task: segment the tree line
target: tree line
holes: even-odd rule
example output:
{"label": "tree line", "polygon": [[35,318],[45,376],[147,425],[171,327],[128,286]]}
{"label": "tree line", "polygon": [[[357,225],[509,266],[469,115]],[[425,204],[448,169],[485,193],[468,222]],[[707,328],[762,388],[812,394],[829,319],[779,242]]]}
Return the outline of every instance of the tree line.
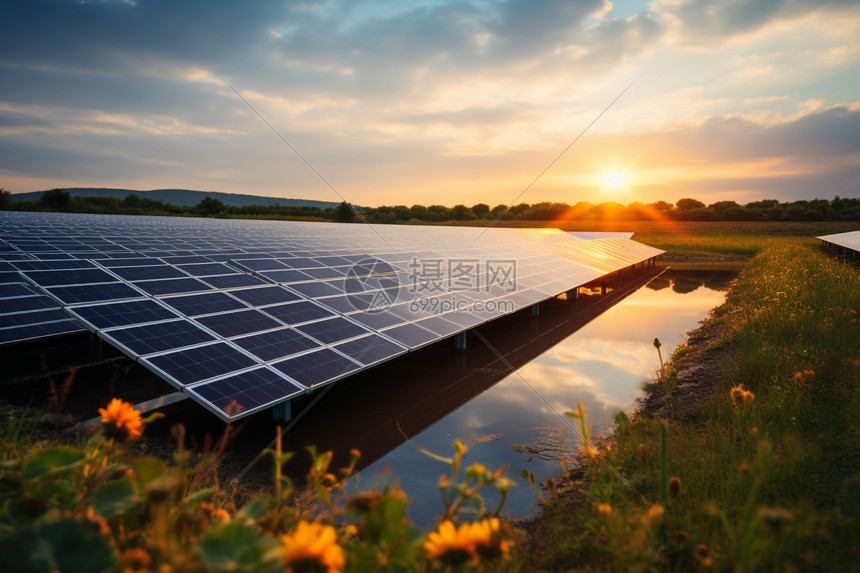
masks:
{"label": "tree line", "polygon": [[664,201],[649,203],[634,202],[626,205],[615,202],[598,203],[580,202],[573,204],[558,202],[521,203],[510,207],[501,203],[493,208],[483,202],[470,206],[460,204],[449,207],[442,205],[402,205],[354,208],[346,202],[331,208],[259,205],[239,207],[230,206],[215,198],[206,197],[194,206],[179,206],[130,194],[123,199],[108,197],[77,197],[60,188],[44,192],[38,201],[13,201],[9,191],[0,189],[0,209],[7,210],[146,215],[188,216],[351,222],[358,219],[358,214],[373,223],[444,222],[489,219],[552,221],[643,220],[666,219],[685,221],[860,221],[860,198],[817,199],[782,202],[775,199],[755,201],[742,205],[734,201],[719,201],[709,205],[692,198],[682,198],[674,204]]}

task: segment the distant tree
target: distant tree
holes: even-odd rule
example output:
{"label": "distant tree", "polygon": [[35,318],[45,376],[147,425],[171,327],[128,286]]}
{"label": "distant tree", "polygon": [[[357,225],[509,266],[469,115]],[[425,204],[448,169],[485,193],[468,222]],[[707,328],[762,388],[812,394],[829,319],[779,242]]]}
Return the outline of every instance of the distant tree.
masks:
{"label": "distant tree", "polygon": [[744,206],[748,209],[770,209],[779,205],[779,201],[775,199],[769,199],[767,200],[762,200],[748,203]]}
{"label": "distant tree", "polygon": [[688,211],[693,209],[697,209],[704,208],[705,204],[700,201],[690,198],[683,198],[676,201],[676,206],[679,211]]}
{"label": "distant tree", "polygon": [[63,211],[68,210],[71,205],[72,201],[70,193],[62,189],[52,189],[43,193],[39,200],[39,207],[46,210],[53,211]]}
{"label": "distant tree", "polygon": [[0,188],[0,210],[7,210],[11,204],[12,200],[12,196],[10,192],[3,188]]}
{"label": "distant tree", "polygon": [[463,204],[458,204],[451,208],[451,215],[454,220],[468,220],[476,218],[470,209],[470,208]]}
{"label": "distant tree", "polygon": [[217,215],[226,209],[226,205],[219,200],[211,197],[206,197],[197,205],[197,211],[204,216],[209,217],[215,216]]}
{"label": "distant tree", "polygon": [[664,213],[670,213],[674,206],[670,203],[665,201],[659,201],[647,205],[649,207],[659,212]]}
{"label": "distant tree", "polygon": [[499,204],[491,209],[490,213],[493,218],[497,218],[507,211],[508,206],[503,204]]}
{"label": "distant tree", "polygon": [[134,209],[138,209],[142,207],[143,202],[140,196],[136,194],[132,193],[127,196],[123,199],[121,203],[121,207],[125,208]]}
{"label": "distant tree", "polygon": [[426,206],[417,204],[410,207],[410,217],[415,219],[422,220],[426,220],[428,216],[428,210]]}
{"label": "distant tree", "polygon": [[352,207],[345,201],[341,202],[336,211],[335,221],[343,223],[350,223],[354,221],[354,217],[355,215]]}
{"label": "distant tree", "polygon": [[479,203],[472,206],[471,210],[473,214],[480,218],[490,213],[490,209],[489,205],[483,203]]}

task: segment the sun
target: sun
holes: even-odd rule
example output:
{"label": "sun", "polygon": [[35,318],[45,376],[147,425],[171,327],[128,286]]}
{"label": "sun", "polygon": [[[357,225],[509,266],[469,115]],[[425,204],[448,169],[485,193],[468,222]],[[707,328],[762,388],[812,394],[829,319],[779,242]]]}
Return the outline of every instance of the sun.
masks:
{"label": "sun", "polygon": [[605,185],[610,188],[621,188],[626,186],[624,173],[615,172],[610,172],[605,175]]}

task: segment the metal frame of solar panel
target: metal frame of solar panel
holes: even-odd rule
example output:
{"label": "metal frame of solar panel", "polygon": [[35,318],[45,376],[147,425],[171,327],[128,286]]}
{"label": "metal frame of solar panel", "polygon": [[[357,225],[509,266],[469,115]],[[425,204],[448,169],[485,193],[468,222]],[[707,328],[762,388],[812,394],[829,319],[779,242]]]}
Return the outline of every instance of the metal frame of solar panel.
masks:
{"label": "metal frame of solar panel", "polygon": [[481,233],[470,228],[333,224],[4,212],[0,214],[0,284],[21,285],[0,289],[0,345],[14,342],[23,321],[33,337],[52,336],[50,324],[91,330],[193,398],[225,421],[237,419],[478,325],[545,300],[614,271],[652,259],[663,252],[624,238],[585,239],[556,230],[488,229]]}

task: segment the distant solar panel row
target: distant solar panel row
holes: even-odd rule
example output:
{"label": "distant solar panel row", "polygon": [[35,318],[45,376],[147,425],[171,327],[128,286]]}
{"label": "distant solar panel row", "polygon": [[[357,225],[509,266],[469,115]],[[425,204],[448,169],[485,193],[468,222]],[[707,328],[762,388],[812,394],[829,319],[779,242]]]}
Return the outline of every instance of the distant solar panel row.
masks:
{"label": "distant solar panel row", "polygon": [[471,228],[363,225],[2,212],[0,224],[0,345],[90,329],[188,394],[225,420],[235,419],[477,325],[532,305],[608,273],[655,257],[663,252],[622,237],[587,240],[556,230],[490,229],[479,236],[480,230]]}

